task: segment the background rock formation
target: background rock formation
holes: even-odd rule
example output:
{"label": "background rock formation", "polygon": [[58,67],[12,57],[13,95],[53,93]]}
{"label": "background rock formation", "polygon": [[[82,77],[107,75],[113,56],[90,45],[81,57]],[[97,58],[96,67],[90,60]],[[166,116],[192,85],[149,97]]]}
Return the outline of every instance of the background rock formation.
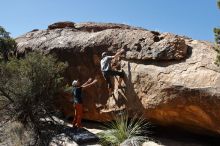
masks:
{"label": "background rock formation", "polygon": [[[199,130],[220,133],[220,87],[220,77],[219,68],[213,63],[216,55],[212,44],[204,41],[198,41],[168,33],[162,33],[156,32],[121,24],[101,23],[83,23],[61,22],[49,25],[47,30],[40,30],[27,33],[17,38],[18,48],[18,55],[30,51],[41,51],[45,53],[56,53],[60,60],[69,62],[69,67],[64,75],[69,84],[74,79],[79,79],[84,82],[90,77],[95,77],[99,80],[95,87],[89,88],[84,95],[84,118],[97,121],[106,121],[111,119],[119,111],[126,109],[132,116],[132,113],[141,113],[148,119],[163,125],[175,125],[193,130]],[[125,71],[126,75],[124,82],[126,88],[122,90],[117,89],[117,78],[114,79],[115,93],[114,97],[108,97],[107,86],[100,71],[100,61],[102,52],[107,50],[110,54],[116,52],[119,48],[123,48],[127,51],[121,61],[121,68]],[[62,107],[65,114],[71,113],[72,107],[68,100],[72,96],[64,94],[61,102],[66,105]]]}

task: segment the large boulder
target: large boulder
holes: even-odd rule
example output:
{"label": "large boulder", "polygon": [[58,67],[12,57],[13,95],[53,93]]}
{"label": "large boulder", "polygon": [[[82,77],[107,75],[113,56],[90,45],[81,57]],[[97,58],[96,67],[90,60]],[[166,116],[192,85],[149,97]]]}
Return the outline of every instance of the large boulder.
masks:
{"label": "large boulder", "polygon": [[[66,27],[61,21],[62,25],[57,22],[52,29],[42,30],[27,33],[17,38],[18,48],[18,55],[30,51],[41,51],[45,53],[55,53],[60,60],[68,62],[69,66],[65,73],[66,80],[70,83],[74,79],[79,79],[85,82],[89,77],[98,78],[98,83],[94,86],[86,90],[84,96],[84,118],[97,121],[107,121],[112,119],[120,110],[127,110],[131,115],[135,113],[141,113],[149,120],[162,125],[174,125],[197,131],[220,133],[220,77],[219,68],[213,63],[217,53],[213,49],[213,44],[203,41],[192,40],[192,39],[168,33],[162,33],[129,26],[121,24],[103,23],[73,23],[66,25],[72,27]],[[115,52],[123,47],[126,51],[121,61],[121,68],[126,74],[124,79],[125,89],[117,89],[117,78],[114,79],[115,93],[113,97],[108,97],[108,92],[106,83],[101,73],[100,68],[101,53],[107,50],[110,54]],[[62,94],[66,97],[61,98],[63,111],[67,114],[72,114],[72,106],[68,101],[71,95]]]}

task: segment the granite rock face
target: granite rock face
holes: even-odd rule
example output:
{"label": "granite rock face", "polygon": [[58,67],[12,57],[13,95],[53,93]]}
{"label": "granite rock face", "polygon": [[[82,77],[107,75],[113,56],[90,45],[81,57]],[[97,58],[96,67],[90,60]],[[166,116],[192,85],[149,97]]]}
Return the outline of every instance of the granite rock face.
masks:
{"label": "granite rock face", "polygon": [[[103,23],[84,23],[62,22],[50,25],[47,30],[40,30],[27,33],[17,38],[18,48],[18,55],[30,51],[41,51],[45,53],[55,53],[60,60],[69,62],[69,66],[65,74],[66,79],[70,84],[73,79],[79,79],[83,82],[90,77],[95,77],[99,80],[96,85],[84,91],[84,118],[89,120],[102,121],[111,120],[120,110],[127,110],[131,115],[135,113],[141,113],[148,119],[163,125],[174,125],[186,128],[190,130],[205,131],[220,133],[220,77],[219,68],[214,63],[216,53],[213,49],[213,44],[203,41],[192,40],[192,39],[168,33],[162,33],[156,32],[121,24]],[[116,53],[121,47],[126,50],[121,59],[120,66],[117,67],[126,73],[123,83],[127,87],[124,89],[117,89],[117,78],[113,79],[115,89],[114,96],[108,97],[107,85],[101,73],[100,68],[101,53],[107,51],[111,54]],[[66,93],[62,95],[67,98],[61,98],[61,102],[66,106],[61,106],[65,114],[72,114],[72,105],[67,101],[72,97]]]}

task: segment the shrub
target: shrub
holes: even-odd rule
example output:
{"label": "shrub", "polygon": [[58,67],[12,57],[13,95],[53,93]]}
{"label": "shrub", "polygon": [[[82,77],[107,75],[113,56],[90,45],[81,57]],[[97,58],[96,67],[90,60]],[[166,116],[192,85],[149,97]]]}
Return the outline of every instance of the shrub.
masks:
{"label": "shrub", "polygon": [[117,117],[116,117],[115,121],[109,123],[105,126],[106,130],[98,134],[101,140],[99,141],[103,144],[101,145],[107,145],[118,146],[123,143],[132,144],[132,146],[138,146],[142,143],[147,140],[147,136],[146,136],[148,132],[147,128],[149,127],[149,123],[148,123],[143,119],[145,118],[134,116],[134,117],[130,119],[128,118],[128,114],[123,114]]}
{"label": "shrub", "polygon": [[9,60],[8,56],[10,52],[15,50],[17,44],[16,43],[14,39],[10,37],[9,33],[10,35],[10,33],[5,30],[1,25],[0,27],[0,61],[2,60],[6,61],[5,62]]}
{"label": "shrub", "polygon": [[45,126],[49,126],[42,121],[53,120],[52,115],[56,113],[57,111],[54,104],[56,100],[56,94],[62,86],[62,73],[67,65],[64,63],[59,62],[51,55],[43,55],[39,53],[30,53],[23,59],[19,60],[15,58],[10,60],[6,63],[2,62],[0,65],[0,99],[3,103],[0,108],[3,116],[10,120],[13,119],[20,121],[25,127],[31,128],[34,132],[36,141],[44,141],[43,131]]}
{"label": "shrub", "polygon": [[[215,36],[215,40],[216,44],[214,48],[217,53],[216,60],[215,59],[215,63],[218,67],[220,64],[220,28],[214,28],[213,31]],[[218,8],[220,8],[220,0],[218,0],[217,3]]]}

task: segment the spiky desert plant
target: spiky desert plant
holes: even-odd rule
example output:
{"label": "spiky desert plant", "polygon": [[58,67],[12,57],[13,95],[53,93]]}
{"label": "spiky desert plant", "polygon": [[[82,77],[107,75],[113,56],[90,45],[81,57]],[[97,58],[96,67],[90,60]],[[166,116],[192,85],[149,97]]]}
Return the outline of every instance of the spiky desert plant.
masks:
{"label": "spiky desert plant", "polygon": [[126,145],[138,146],[142,143],[147,140],[147,134],[149,133],[148,129],[149,125],[149,123],[145,121],[145,120],[142,115],[138,117],[137,115],[129,119],[128,114],[126,113],[120,115],[115,118],[115,121],[107,123],[104,127],[106,130],[98,134],[101,140],[100,141],[102,145],[107,145],[118,146],[123,143]]}

